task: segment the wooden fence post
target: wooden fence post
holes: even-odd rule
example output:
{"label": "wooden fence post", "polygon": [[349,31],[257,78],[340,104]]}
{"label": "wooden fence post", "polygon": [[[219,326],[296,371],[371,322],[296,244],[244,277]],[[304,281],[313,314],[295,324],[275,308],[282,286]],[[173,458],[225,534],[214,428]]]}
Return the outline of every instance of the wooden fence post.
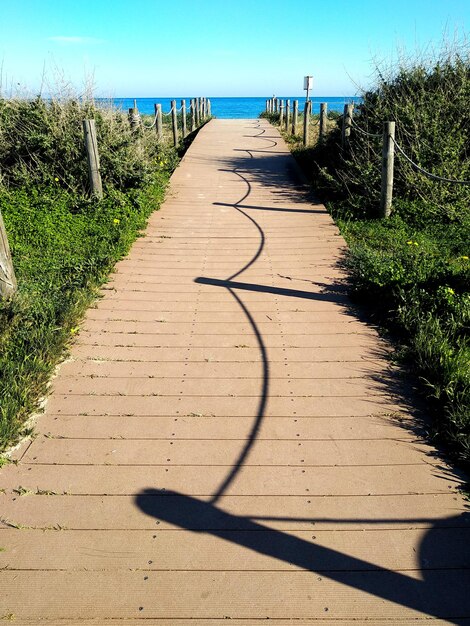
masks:
{"label": "wooden fence post", "polygon": [[324,140],[325,137],[327,132],[327,103],[321,103],[320,106],[320,110],[319,131],[319,135],[320,141]]}
{"label": "wooden fence post", "polygon": [[343,119],[342,134],[342,146],[344,149],[349,141],[351,132],[353,109],[354,105],[350,104],[346,104],[348,105],[344,105]]}
{"label": "wooden fence post", "polygon": [[389,217],[391,212],[393,192],[394,164],[394,157],[395,147],[394,143],[395,133],[395,121],[384,122],[383,133],[382,166],[382,178],[381,191],[380,214],[381,217]]}
{"label": "wooden fence post", "polygon": [[172,100],[171,103],[172,128],[173,134],[173,142],[175,147],[179,146],[178,145],[178,132],[177,115],[176,100]]}
{"label": "wooden fence post", "polygon": [[298,100],[294,100],[293,103],[292,127],[292,133],[294,136],[297,132],[298,114]]}
{"label": "wooden fence post", "polygon": [[155,104],[154,106],[155,110],[156,124],[156,132],[158,141],[161,142],[163,139],[163,134],[162,113],[161,104]]}
{"label": "wooden fence post", "polygon": [[285,109],[285,130],[287,134],[289,132],[290,118],[290,100],[288,99],[286,100]]}
{"label": "wooden fence post", "polygon": [[182,116],[182,135],[183,139],[186,138],[187,134],[187,130],[186,109],[186,102],[183,98],[183,100],[181,100]]}
{"label": "wooden fence post", "polygon": [[279,125],[281,129],[282,128],[284,119],[284,104],[282,100],[280,102]]}
{"label": "wooden fence post", "polygon": [[209,119],[211,116],[212,118],[211,111],[211,100],[209,99],[207,101],[208,108],[207,110]]}
{"label": "wooden fence post", "polygon": [[128,113],[128,117],[131,129],[131,130],[136,132],[139,129],[141,121],[136,102],[136,99],[134,99],[134,107],[130,108],[129,109]]}
{"label": "wooden fence post", "polygon": [[309,129],[310,115],[311,101],[306,101],[305,103],[304,110],[303,133],[303,143],[306,148],[309,142]]}
{"label": "wooden fence post", "polygon": [[91,119],[89,120],[83,120],[83,127],[88,166],[90,186],[91,195],[99,199],[103,198],[102,184],[100,172],[100,168],[98,148],[97,142],[95,120]]}
{"label": "wooden fence post", "polygon": [[195,103],[194,99],[191,99],[190,104],[191,125],[191,132],[194,132],[196,128],[196,120]]}
{"label": "wooden fence post", "polygon": [[0,299],[8,299],[13,296],[17,289],[17,284],[9,246],[5,227],[2,215],[0,210]]}
{"label": "wooden fence post", "polygon": [[200,98],[196,98],[196,125],[199,126],[201,121],[200,114]]}

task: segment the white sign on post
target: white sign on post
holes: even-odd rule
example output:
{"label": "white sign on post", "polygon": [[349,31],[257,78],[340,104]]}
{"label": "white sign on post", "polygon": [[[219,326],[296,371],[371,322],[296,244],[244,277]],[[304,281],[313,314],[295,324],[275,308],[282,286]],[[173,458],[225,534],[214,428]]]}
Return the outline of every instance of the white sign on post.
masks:
{"label": "white sign on post", "polygon": [[304,90],[306,90],[306,101],[309,101],[309,91],[314,88],[313,87],[313,76],[305,76],[304,79]]}

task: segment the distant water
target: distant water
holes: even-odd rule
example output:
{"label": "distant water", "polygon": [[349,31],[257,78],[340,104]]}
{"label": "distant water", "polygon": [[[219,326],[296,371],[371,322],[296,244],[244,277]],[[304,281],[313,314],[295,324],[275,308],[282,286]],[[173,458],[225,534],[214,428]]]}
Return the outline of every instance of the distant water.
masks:
{"label": "distant water", "polygon": [[[265,110],[267,97],[249,97],[227,98],[217,97],[211,98],[212,115],[218,118],[232,119],[236,118],[253,119],[258,118],[259,114]],[[320,102],[328,102],[328,110],[342,112],[345,104],[352,102],[359,102],[361,98],[346,97],[311,97],[313,113],[318,113],[320,109]],[[164,112],[170,112],[172,98],[155,98],[137,98],[137,106],[140,113],[154,115],[154,103],[160,103]],[[134,98],[115,98],[110,102],[125,111],[133,107]],[[277,96],[283,100],[290,99],[291,103],[296,98],[299,102],[299,110],[303,110],[305,98],[296,96]],[[189,107],[191,97],[186,97],[186,106]],[[181,105],[181,98],[176,98],[178,109]]]}

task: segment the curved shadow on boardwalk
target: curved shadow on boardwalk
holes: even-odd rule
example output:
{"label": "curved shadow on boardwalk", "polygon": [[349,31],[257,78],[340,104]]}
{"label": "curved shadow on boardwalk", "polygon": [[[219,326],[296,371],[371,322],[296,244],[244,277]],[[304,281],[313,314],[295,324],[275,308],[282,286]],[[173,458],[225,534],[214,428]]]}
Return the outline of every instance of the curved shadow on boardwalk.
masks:
{"label": "curved shadow on boardwalk", "polygon": [[262,364],[262,379],[259,402],[255,418],[246,442],[231,470],[211,500],[213,504],[221,497],[236,477],[256,440],[263,420],[265,415],[266,406],[269,394],[269,364],[266,347],[257,325],[248,309],[239,296],[228,286],[228,290],[241,307],[251,326],[257,340],[260,352]]}
{"label": "curved shadow on boardwalk", "polygon": [[[142,491],[136,498],[136,504],[146,515],[177,528],[198,533],[202,532],[256,553],[316,574],[346,586],[432,617],[444,619],[453,624],[469,623],[461,616],[470,613],[470,598],[468,592],[470,581],[470,514],[466,512],[455,517],[439,520],[422,518],[356,519],[333,519],[235,515],[224,510],[215,504],[228,489],[242,468],[257,438],[265,412],[269,389],[269,363],[267,351],[259,329],[247,306],[235,290],[265,293],[286,297],[331,302],[344,306],[351,306],[343,285],[324,285],[322,292],[277,287],[234,280],[246,270],[254,265],[263,251],[265,240],[263,229],[244,209],[283,211],[278,207],[256,207],[243,204],[251,192],[251,183],[232,162],[231,171],[247,183],[247,191],[237,203],[223,205],[231,207],[249,219],[259,232],[260,242],[257,250],[243,268],[224,280],[207,277],[196,277],[195,283],[226,289],[237,302],[249,322],[257,341],[263,368],[263,374],[257,412],[245,444],[230,471],[209,501],[165,489],[151,488]],[[394,571],[317,543],[313,535],[311,542],[260,522],[281,522],[349,524],[398,526],[428,524],[432,527],[426,531],[419,547],[416,567],[409,571]],[[234,160],[251,174],[262,176],[258,165],[246,166],[253,163],[253,150],[245,150],[251,159]],[[286,196],[305,199],[305,195],[287,192]],[[279,185],[277,173],[272,179],[272,184]],[[298,209],[299,212],[314,213],[318,211]],[[263,164],[263,185],[267,183]],[[382,378],[380,382],[385,386],[390,383]],[[312,586],[312,593],[319,587]],[[451,527],[452,532],[443,535]],[[424,579],[417,578],[419,572]]]}
{"label": "curved shadow on boardwalk", "polygon": [[[258,406],[255,418],[246,442],[231,470],[211,499],[212,503],[216,503],[235,479],[249,454],[257,438],[264,417],[269,394],[269,362],[266,347],[257,324],[246,305],[229,284],[225,284],[224,286],[235,300],[240,307],[248,321],[256,338],[262,363],[262,379]],[[260,235],[260,241],[257,249],[250,260],[239,270],[227,278],[224,282],[229,283],[253,266],[261,255],[265,245],[265,233],[257,221],[241,209],[239,205],[249,197],[252,191],[252,187],[248,179],[233,168],[232,173],[236,174],[247,186],[245,194],[236,202],[231,205],[233,209],[240,213],[254,225]],[[253,156],[250,151],[246,150],[252,160]],[[260,137],[255,135],[256,139]]]}

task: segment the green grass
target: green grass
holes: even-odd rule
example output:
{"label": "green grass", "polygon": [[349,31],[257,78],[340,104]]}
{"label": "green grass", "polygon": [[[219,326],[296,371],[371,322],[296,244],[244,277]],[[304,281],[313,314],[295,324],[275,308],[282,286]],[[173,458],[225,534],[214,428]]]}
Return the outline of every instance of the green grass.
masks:
{"label": "green grass", "polygon": [[339,221],[340,228],[350,247],[347,263],[353,282],[352,296],[358,301],[367,305],[374,318],[390,331],[399,344],[401,361],[421,380],[421,391],[428,401],[433,417],[433,433],[448,445],[459,460],[468,462],[470,458],[470,344],[467,337],[470,324],[470,229],[455,225],[429,225],[425,228],[412,227],[396,214],[389,220]]}

